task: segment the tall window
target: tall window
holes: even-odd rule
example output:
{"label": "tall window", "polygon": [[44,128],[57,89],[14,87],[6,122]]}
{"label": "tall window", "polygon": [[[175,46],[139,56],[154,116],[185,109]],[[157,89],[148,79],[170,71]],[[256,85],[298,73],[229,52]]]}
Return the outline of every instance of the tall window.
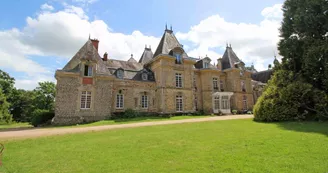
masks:
{"label": "tall window", "polygon": [[178,88],[182,88],[182,74],[180,73],[176,73],[176,87]]}
{"label": "tall window", "polygon": [[89,91],[82,91],[81,98],[81,109],[90,109],[91,105],[91,92]]}
{"label": "tall window", "polygon": [[214,109],[220,109],[220,98],[221,97],[218,96],[214,97]]}
{"label": "tall window", "polygon": [[207,62],[204,63],[204,68],[209,68],[209,63]]}
{"label": "tall window", "polygon": [[247,92],[246,91],[245,81],[241,81],[241,87],[243,92]]}
{"label": "tall window", "polygon": [[84,76],[92,76],[92,66],[90,65],[85,65],[84,68]]}
{"label": "tall window", "polygon": [[141,107],[144,108],[148,108],[148,96],[146,95],[142,95],[141,98]]}
{"label": "tall window", "polygon": [[176,98],[176,111],[178,112],[182,112],[183,110],[183,97],[181,95],[177,95]]}
{"label": "tall window", "polygon": [[228,98],[230,97],[226,96],[222,96],[222,109],[229,109],[230,107],[229,108]]}
{"label": "tall window", "polygon": [[177,64],[181,64],[182,63],[181,54],[177,53],[174,54],[174,55],[176,58],[176,62]]}
{"label": "tall window", "polygon": [[222,80],[220,80],[220,90],[223,91],[224,91],[224,85]]}
{"label": "tall window", "polygon": [[218,79],[217,78],[213,78],[213,90],[218,90]]}
{"label": "tall window", "polygon": [[122,109],[124,106],[124,98],[123,94],[117,94],[116,99],[116,108]]}
{"label": "tall window", "polygon": [[243,109],[246,110],[247,110],[247,96],[243,96]]}

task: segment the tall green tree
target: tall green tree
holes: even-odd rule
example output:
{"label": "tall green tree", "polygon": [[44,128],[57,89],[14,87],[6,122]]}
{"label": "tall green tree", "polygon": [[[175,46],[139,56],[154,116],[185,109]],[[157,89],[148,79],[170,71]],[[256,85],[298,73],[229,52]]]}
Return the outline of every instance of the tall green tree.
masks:
{"label": "tall green tree", "polygon": [[5,72],[0,69],[0,89],[2,89],[4,95],[5,94],[8,98],[11,93],[14,87],[15,79],[11,77],[8,73]]}
{"label": "tall green tree", "polygon": [[328,19],[328,0],[286,0],[283,7],[284,16],[281,29],[281,35],[282,39],[278,44],[280,53],[283,57],[283,69],[293,71],[295,75],[300,77],[318,89],[323,90],[328,94]]}
{"label": "tall green tree", "polygon": [[39,86],[34,90],[35,94],[35,106],[37,109],[41,109],[51,111],[55,110],[54,109],[54,103],[56,90],[55,88],[55,84],[52,82],[39,82]]}
{"label": "tall green tree", "polygon": [[2,91],[2,89],[0,89],[0,123],[10,123],[12,120],[12,116],[9,112],[9,103],[8,103],[4,94]]}
{"label": "tall green tree", "polygon": [[266,87],[263,94],[259,99],[254,107],[254,112],[255,120],[264,121],[302,120],[311,119],[324,119],[328,118],[328,0],[286,0],[283,6],[284,16],[280,33],[282,38],[278,45],[280,53],[283,57],[282,62],[275,70],[274,75]]}

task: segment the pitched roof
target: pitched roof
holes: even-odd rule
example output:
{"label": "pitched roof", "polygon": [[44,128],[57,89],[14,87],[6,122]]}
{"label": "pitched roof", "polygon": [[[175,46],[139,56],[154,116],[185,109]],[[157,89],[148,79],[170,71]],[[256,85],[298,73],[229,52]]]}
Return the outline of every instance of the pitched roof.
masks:
{"label": "pitched roof", "polygon": [[205,68],[203,65],[205,63],[203,63],[205,59],[208,63],[208,67],[207,68],[212,68],[210,69],[217,68],[209,62],[212,60],[210,58],[206,56],[206,57],[196,62],[194,66],[196,67],[194,68],[200,69]]}
{"label": "pitched roof", "polygon": [[127,61],[117,60],[113,59],[109,59],[106,63],[107,68],[114,69],[123,68],[121,69],[132,71],[138,71],[142,69],[143,69],[143,64],[139,63],[135,61],[136,62],[130,61],[131,62]]}
{"label": "pitched roof", "polygon": [[225,69],[232,68],[236,67],[234,65],[239,63],[243,63],[238,57],[233,50],[231,46],[227,46],[224,54],[222,58],[222,68],[223,70]]}
{"label": "pitched roof", "polygon": [[263,71],[261,71],[256,73],[252,73],[251,78],[256,81],[259,81],[263,83],[267,83],[268,81],[271,77],[273,73],[273,70],[271,69]]}
{"label": "pitched roof", "polygon": [[153,57],[153,53],[151,49],[152,48],[149,48],[145,47],[145,49],[142,55],[141,56],[141,57],[139,61],[139,63],[145,64],[150,61]]}
{"label": "pitched roof", "polygon": [[[183,47],[179,42],[173,33],[173,31],[171,30],[166,29],[155,52],[154,54],[154,58],[155,57],[160,54],[169,54],[171,50],[177,47],[183,49]],[[182,55],[183,58],[188,58],[188,55],[184,52]]]}
{"label": "pitched roof", "polygon": [[92,42],[89,38],[88,40],[73,57],[65,66],[62,70],[64,71],[71,72],[77,72],[79,68],[80,67],[78,67],[82,59],[83,60],[89,60],[97,62],[98,65],[96,69],[96,73],[101,74],[109,74],[109,72],[105,64],[99,55],[97,50],[92,43]]}

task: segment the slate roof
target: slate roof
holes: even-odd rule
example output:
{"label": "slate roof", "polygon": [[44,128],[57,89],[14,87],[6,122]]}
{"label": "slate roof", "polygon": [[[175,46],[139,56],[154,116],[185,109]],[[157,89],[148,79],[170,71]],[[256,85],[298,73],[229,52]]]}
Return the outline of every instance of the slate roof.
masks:
{"label": "slate roof", "polygon": [[88,39],[88,40],[73,57],[65,66],[62,70],[62,71],[73,72],[78,72],[80,68],[79,65],[81,61],[83,59],[97,62],[98,66],[96,69],[96,73],[99,74],[109,74],[109,72],[104,62],[98,53],[97,49],[95,48],[90,39]]}
{"label": "slate roof", "polygon": [[203,65],[204,63],[202,62],[206,59],[209,59],[209,67],[207,67],[211,69],[212,68],[217,68],[215,66],[210,63],[211,59],[207,57],[204,58],[196,62],[195,66],[194,64],[195,68],[200,69],[204,68]]}
{"label": "slate roof", "polygon": [[261,71],[256,73],[252,73],[251,78],[256,81],[259,81],[263,83],[267,83],[268,81],[271,77],[273,73],[273,70],[271,69],[263,71]]}
{"label": "slate roof", "polygon": [[238,57],[233,50],[231,46],[227,46],[224,54],[222,58],[222,69],[235,68],[235,64],[242,63],[243,63]]}
{"label": "slate roof", "polygon": [[111,59],[107,59],[109,60],[105,61],[107,68],[112,69],[116,69],[121,68],[125,70],[134,71],[141,71],[139,70],[143,69],[143,64],[139,63],[135,61],[135,62],[132,61],[128,62],[130,61],[126,61]]}
{"label": "slate roof", "polygon": [[150,61],[153,57],[154,54],[153,53],[151,49],[152,48],[149,48],[145,47],[144,51],[139,60],[139,63],[145,64]]}
{"label": "slate roof", "polygon": [[[166,29],[155,52],[153,57],[156,57],[157,55],[164,54],[169,54],[171,50],[177,47],[183,49],[183,47],[179,42],[173,33],[173,31],[171,30]],[[182,58],[188,58],[188,56],[185,52],[182,54]]]}

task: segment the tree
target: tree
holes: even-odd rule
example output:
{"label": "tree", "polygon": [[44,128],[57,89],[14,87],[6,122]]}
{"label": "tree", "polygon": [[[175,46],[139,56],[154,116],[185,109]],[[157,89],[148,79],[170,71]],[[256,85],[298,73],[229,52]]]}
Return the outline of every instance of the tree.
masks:
{"label": "tree", "polygon": [[281,29],[281,37],[283,38],[278,44],[280,53],[283,57],[282,61],[283,69],[293,71],[295,75],[299,75],[301,77],[307,82],[311,84],[315,87],[328,93],[328,19],[328,0],[286,0],[283,7],[284,16]]}
{"label": "tree", "polygon": [[254,112],[255,120],[262,121],[280,121],[289,120],[324,119],[328,118],[328,31],[328,0],[286,0],[283,6],[284,16],[280,33],[281,39],[278,46],[281,55],[283,56],[281,64],[277,65],[273,76],[266,87],[262,95],[259,99],[254,107]]}
{"label": "tree", "polygon": [[6,98],[3,92],[2,93],[2,89],[0,89],[0,123],[10,123],[12,120],[12,115],[9,114],[9,104],[6,100]]}
{"label": "tree", "polygon": [[34,103],[35,99],[35,92],[33,91],[28,91],[21,89],[15,89],[17,88],[13,89],[10,99],[7,100],[10,102],[10,112],[13,116],[13,119],[16,121],[23,122],[27,122],[31,120],[32,112],[33,112],[35,107]]}
{"label": "tree", "polygon": [[55,88],[55,84],[52,82],[39,82],[39,86],[34,90],[35,92],[35,106],[37,109],[41,109],[51,111],[55,110],[54,109],[55,92],[56,92]]}
{"label": "tree", "polygon": [[4,96],[5,94],[8,98],[10,94],[14,87],[15,79],[11,77],[10,76],[9,74],[5,72],[0,69],[0,89],[2,89]]}

